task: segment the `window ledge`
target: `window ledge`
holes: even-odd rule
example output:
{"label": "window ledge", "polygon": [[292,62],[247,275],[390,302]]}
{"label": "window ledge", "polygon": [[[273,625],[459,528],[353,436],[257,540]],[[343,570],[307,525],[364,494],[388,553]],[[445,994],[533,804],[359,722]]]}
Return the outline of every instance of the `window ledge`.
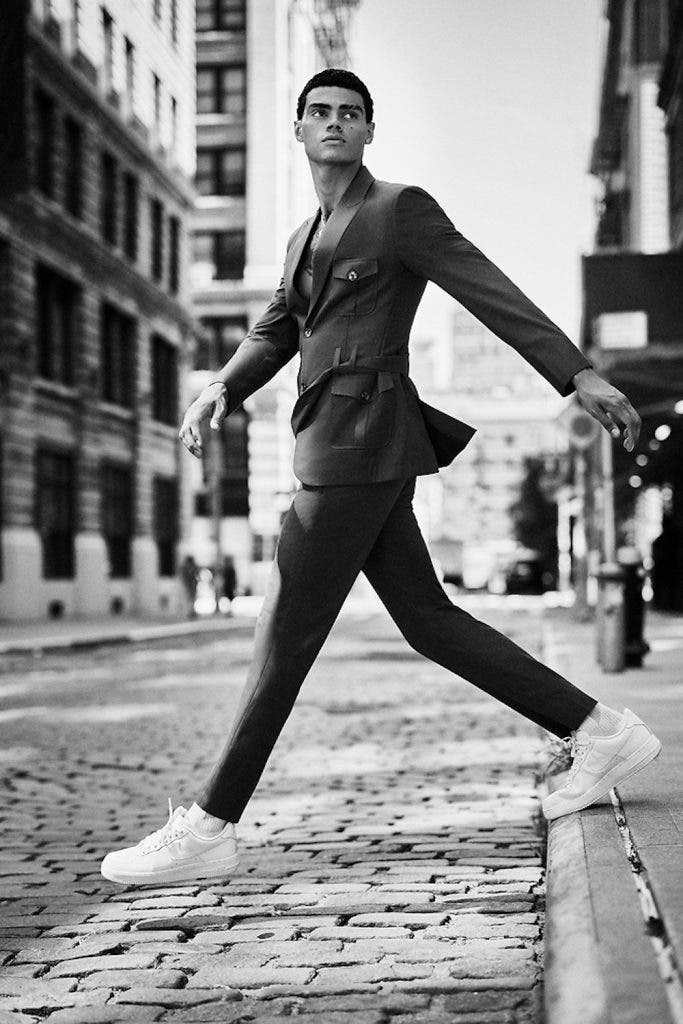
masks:
{"label": "window ledge", "polygon": [[134,418],[134,411],[128,408],[102,399],[99,403],[100,410],[104,413],[126,421],[132,421]]}
{"label": "window ledge", "polygon": [[152,418],[151,423],[152,428],[158,433],[173,440],[177,440],[179,426],[169,424]]}
{"label": "window ledge", "polygon": [[79,397],[77,389],[59,382],[40,377],[34,379],[34,387],[38,390],[47,394],[73,401]]}

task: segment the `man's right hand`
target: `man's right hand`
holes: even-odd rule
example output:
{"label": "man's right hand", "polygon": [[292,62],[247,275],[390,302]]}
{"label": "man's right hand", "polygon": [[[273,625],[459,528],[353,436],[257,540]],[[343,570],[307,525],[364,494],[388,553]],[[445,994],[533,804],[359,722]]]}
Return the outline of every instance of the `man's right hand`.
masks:
{"label": "man's right hand", "polygon": [[185,413],[179,433],[179,438],[191,454],[198,458],[202,457],[203,451],[200,427],[203,420],[210,416],[210,427],[217,431],[227,414],[226,388],[217,381],[205,388],[188,408]]}

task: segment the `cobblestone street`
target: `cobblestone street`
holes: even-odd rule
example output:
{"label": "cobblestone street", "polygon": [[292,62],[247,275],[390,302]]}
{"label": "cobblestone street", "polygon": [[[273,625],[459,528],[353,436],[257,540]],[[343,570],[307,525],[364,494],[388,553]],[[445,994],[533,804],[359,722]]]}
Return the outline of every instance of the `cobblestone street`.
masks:
{"label": "cobblestone street", "polygon": [[[106,851],[132,844],[166,821],[168,796],[187,807],[218,751],[238,700],[251,648],[252,622],[237,622],[226,636],[188,636],[156,643],[101,647],[85,653],[5,657],[0,688],[3,794],[0,1023],[42,1020],[90,1024],[112,1021],[266,1021],[297,1014],[329,1024],[440,1021],[462,1024],[539,1024],[542,1018],[543,848],[545,831],[535,790],[535,771],[547,758],[547,734],[472,686],[413,653],[384,614],[342,616],[305,685],[238,829],[242,863],[226,882],[162,888],[121,887],[100,878],[99,862]],[[472,608],[472,612],[538,655],[542,608],[518,603]]]}

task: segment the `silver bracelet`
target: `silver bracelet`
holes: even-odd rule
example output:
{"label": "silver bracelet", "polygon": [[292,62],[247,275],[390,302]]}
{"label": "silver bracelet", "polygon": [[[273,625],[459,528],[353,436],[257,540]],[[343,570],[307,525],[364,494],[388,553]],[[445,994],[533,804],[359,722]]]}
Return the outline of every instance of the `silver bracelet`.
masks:
{"label": "silver bracelet", "polygon": [[217,383],[221,385],[226,392],[227,395],[227,387],[225,383],[221,381],[216,380],[216,381],[209,382],[205,387],[209,387]]}

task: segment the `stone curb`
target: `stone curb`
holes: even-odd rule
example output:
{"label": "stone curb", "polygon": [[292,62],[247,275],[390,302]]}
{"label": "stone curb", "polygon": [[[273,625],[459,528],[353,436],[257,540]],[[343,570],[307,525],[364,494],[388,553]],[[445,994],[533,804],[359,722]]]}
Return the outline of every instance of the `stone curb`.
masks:
{"label": "stone curb", "polygon": [[253,618],[245,618],[222,620],[194,620],[144,626],[136,626],[125,629],[120,632],[105,632],[86,635],[67,634],[60,636],[39,636],[10,641],[0,641],[0,655],[42,653],[70,650],[86,650],[108,645],[119,645],[198,634],[229,632],[238,627],[246,628],[253,627]]}
{"label": "stone curb", "polygon": [[[580,813],[574,813],[551,821],[548,828],[544,978],[544,991],[546,1024],[608,1024],[610,1019],[606,989],[600,968],[600,959],[591,902],[585,846]],[[556,787],[562,776],[553,776],[549,790]]]}

